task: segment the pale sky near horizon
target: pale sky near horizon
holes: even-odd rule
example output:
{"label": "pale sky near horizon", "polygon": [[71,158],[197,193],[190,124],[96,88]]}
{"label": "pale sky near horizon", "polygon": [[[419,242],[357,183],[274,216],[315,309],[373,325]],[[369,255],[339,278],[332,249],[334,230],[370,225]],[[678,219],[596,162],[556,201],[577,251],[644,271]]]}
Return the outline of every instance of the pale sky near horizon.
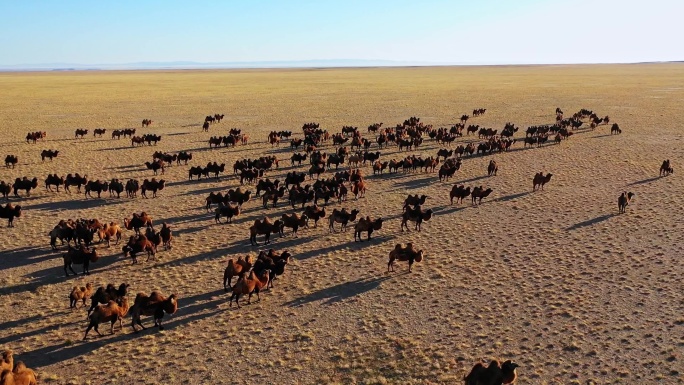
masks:
{"label": "pale sky near horizon", "polygon": [[444,64],[522,64],[667,61],[684,60],[684,20],[684,0],[478,0],[276,1],[258,0],[238,1],[124,0],[115,2],[95,1],[76,1],[0,0],[0,65],[60,63],[96,64],[181,61],[212,62],[324,60],[341,59],[415,61]]}

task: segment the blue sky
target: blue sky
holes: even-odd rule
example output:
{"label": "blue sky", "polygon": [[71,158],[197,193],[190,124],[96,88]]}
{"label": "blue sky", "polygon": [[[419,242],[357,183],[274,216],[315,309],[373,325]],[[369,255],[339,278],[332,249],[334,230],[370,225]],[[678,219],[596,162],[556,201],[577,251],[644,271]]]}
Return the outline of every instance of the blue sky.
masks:
{"label": "blue sky", "polygon": [[0,65],[51,63],[70,63],[89,64],[180,61],[219,62],[355,59],[477,64],[624,62],[684,60],[684,0],[479,0],[277,1],[255,0],[233,1],[104,1],[0,0]]}

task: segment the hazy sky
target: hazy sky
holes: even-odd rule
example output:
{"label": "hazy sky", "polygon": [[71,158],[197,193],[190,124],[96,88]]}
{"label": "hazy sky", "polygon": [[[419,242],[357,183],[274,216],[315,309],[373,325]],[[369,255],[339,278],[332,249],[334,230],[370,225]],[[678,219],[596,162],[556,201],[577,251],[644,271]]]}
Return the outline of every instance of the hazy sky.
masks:
{"label": "hazy sky", "polygon": [[51,63],[103,64],[149,61],[182,61],[215,62],[332,59],[359,59],[481,64],[623,62],[684,60],[684,0],[440,0],[316,1],[216,0],[102,1],[0,0],[0,65]]}

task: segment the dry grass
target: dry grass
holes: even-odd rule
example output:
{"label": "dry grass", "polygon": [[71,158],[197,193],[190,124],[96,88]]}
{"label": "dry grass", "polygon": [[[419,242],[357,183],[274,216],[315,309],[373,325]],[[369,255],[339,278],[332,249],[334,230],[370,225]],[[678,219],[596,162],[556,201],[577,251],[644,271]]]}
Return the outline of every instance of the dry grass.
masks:
{"label": "dry grass", "polygon": [[[13,229],[0,228],[0,347],[11,348],[48,383],[75,384],[140,383],[425,384],[456,383],[476,361],[496,357],[519,362],[520,384],[684,383],[681,349],[684,306],[681,282],[683,184],[678,175],[656,179],[661,160],[669,158],[679,173],[683,157],[679,120],[684,96],[684,65],[657,65],[452,68],[290,70],[0,74],[1,155],[16,154],[21,159],[15,170],[0,169],[0,180],[37,176],[42,184],[30,198],[17,200],[26,210]],[[194,166],[215,161],[231,165],[236,159],[270,154],[289,159],[288,148],[272,149],[264,143],[269,130],[288,129],[301,136],[301,123],[315,121],[334,133],[347,124],[365,128],[374,121],[393,125],[412,115],[436,126],[445,126],[477,107],[487,107],[487,113],[472,122],[500,129],[507,120],[522,126],[552,122],[557,105],[567,113],[586,107],[619,123],[624,134],[610,137],[607,126],[578,134],[559,145],[495,155],[500,175],[483,179],[490,157],[466,159],[454,182],[495,189],[480,207],[448,205],[451,184],[439,183],[436,174],[388,175],[370,178],[367,198],[341,205],[387,220],[372,242],[353,243],[353,232],[328,234],[326,219],[315,229],[301,229],[299,239],[275,237],[274,248],[291,250],[297,258],[262,300],[240,310],[229,309],[220,281],[227,258],[250,253],[247,227],[264,213],[260,201],[246,203],[246,211],[231,225],[216,225],[203,208],[206,194],[238,186],[233,176],[216,181],[187,182],[187,166],[170,166],[163,179],[173,182],[155,199],[83,199],[83,195],[45,192],[42,182],[48,173],[85,173],[92,179],[152,178],[143,165],[154,151],[192,151]],[[59,219],[83,217],[122,223],[124,217],[145,209],[159,225],[166,220],[176,232],[173,251],[160,251],[157,261],[134,266],[120,257],[120,245],[104,251],[89,277],[64,279],[60,254],[50,250],[46,234]],[[128,318],[122,333],[80,342],[86,325],[85,310],[69,311],[67,296],[74,285],[117,283],[130,282],[132,292],[158,290],[179,295],[179,312],[165,322],[168,330],[132,334]],[[418,232],[400,233],[399,216],[406,193],[426,194],[437,215]],[[386,275],[387,252],[398,242],[412,242],[428,254],[408,275],[406,263],[398,263],[393,274]],[[110,140],[110,130],[128,126],[163,135],[158,147],[130,148],[130,140]],[[207,137],[226,133],[231,126],[244,129],[252,138],[245,148],[208,150]],[[616,198],[624,189],[638,193],[624,215],[617,216]],[[541,171],[555,174],[543,192],[531,193],[533,174]],[[198,125],[206,114],[225,113],[227,118],[204,134]],[[48,131],[46,143],[25,144],[27,131]],[[40,163],[41,149],[61,150],[58,159]],[[439,146],[430,141],[414,154],[435,155]],[[74,128],[91,128],[91,134],[83,140],[73,140]],[[382,151],[382,161],[405,156],[393,148]],[[292,210],[282,206],[267,212],[272,219]],[[109,129],[102,139],[91,137],[96,126]],[[290,162],[268,177],[283,179]],[[149,129],[138,128],[143,117],[155,120]]]}

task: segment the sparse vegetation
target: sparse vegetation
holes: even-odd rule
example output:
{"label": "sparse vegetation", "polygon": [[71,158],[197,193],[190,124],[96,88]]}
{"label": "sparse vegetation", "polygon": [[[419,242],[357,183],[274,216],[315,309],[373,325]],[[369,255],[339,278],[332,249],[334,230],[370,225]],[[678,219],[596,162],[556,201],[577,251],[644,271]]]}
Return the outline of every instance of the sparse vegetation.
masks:
{"label": "sparse vegetation", "polygon": [[[3,169],[0,179],[12,185],[17,178],[38,178],[40,188],[9,196],[9,204],[22,207],[22,215],[13,219],[14,228],[0,227],[0,339],[37,372],[41,383],[124,383],[157,384],[222,383],[226,373],[236,373],[232,379],[266,383],[459,384],[475,362],[497,358],[520,362],[518,384],[682,382],[680,333],[672,332],[684,324],[679,303],[681,207],[679,172],[658,179],[657,169],[663,159],[681,159],[677,125],[684,89],[681,64],[618,66],[425,68],[225,71],[99,72],[0,74],[1,146],[20,161]],[[228,260],[264,250],[261,233],[256,247],[249,244],[249,226],[266,215],[274,220],[305,210],[289,208],[287,190],[275,208],[251,197],[230,225],[214,224],[216,202],[208,213],[206,195],[240,188],[239,176],[230,167],[236,160],[273,156],[281,162],[262,177],[284,182],[288,172],[306,173],[302,188],[317,181],[308,177],[312,153],[298,165],[290,160],[294,152],[306,153],[307,144],[293,151],[288,144],[302,138],[301,124],[314,121],[333,135],[346,126],[357,127],[381,158],[359,164],[368,185],[364,199],[317,201],[326,222],[335,208],[359,209],[358,219],[384,219],[382,229],[372,234],[372,242],[353,242],[352,235],[312,224],[296,238],[271,234],[272,247],[294,255],[273,288],[259,292],[263,300],[229,311],[229,297],[219,285]],[[110,283],[130,283],[129,302],[138,291],[178,293],[178,312],[164,321],[165,331],[149,330],[133,336],[130,328],[79,342],[88,323],[85,309],[69,310],[66,301],[73,287],[86,287],[81,277],[63,279],[61,257],[67,245],[50,250],[48,233],[61,218],[93,218],[121,224],[123,242],[108,248],[94,240],[99,258],[87,279],[95,288]],[[557,104],[567,112],[589,107],[619,122],[622,134],[610,136],[610,124],[579,130],[561,145],[541,147],[514,143],[510,152],[468,156],[465,144],[485,141],[465,132],[470,124],[501,131],[509,121],[522,128],[512,139],[525,138],[525,127],[553,123]],[[103,196],[86,200],[73,184],[69,192],[49,193],[43,188],[45,175],[87,175],[90,180],[145,181],[154,175],[144,165],[155,151],[171,154],[193,153],[187,165],[174,163],[164,169],[165,188],[155,198]],[[173,229],[173,247],[135,265],[120,256],[135,228],[125,229],[124,218],[143,211]],[[413,115],[436,127],[453,127],[464,113],[470,115],[461,136],[448,145],[426,137],[420,145],[402,153],[392,144],[378,148],[376,135]],[[447,182],[439,183],[438,171],[413,170],[372,173],[374,164],[413,157],[433,158],[441,148],[457,151],[463,144],[462,165]],[[435,216],[421,230],[400,234],[401,209],[408,194],[429,196],[423,209],[433,209]],[[406,262],[398,263],[394,273],[386,274],[387,254],[395,244],[412,242],[428,256],[408,274]],[[156,146],[131,147],[130,139],[111,139],[111,131],[128,127],[163,136]],[[449,201],[453,185],[494,190],[479,206]],[[211,136],[226,136],[233,127],[249,134],[249,143],[209,150],[207,142]],[[224,161],[228,170],[219,177],[188,182],[188,168]],[[623,190],[638,194],[627,215],[616,216],[615,201]],[[531,177],[538,171],[555,174],[543,192],[531,194]],[[205,114],[226,114],[207,134],[200,130]],[[277,147],[267,143],[269,131],[292,131]],[[494,157],[502,173],[487,179],[483,171]],[[60,149],[59,157],[41,162],[39,151],[48,148]],[[26,142],[27,131],[48,133],[35,144]],[[75,128],[90,129],[90,135],[74,140]],[[335,152],[330,142],[315,148],[325,154]],[[378,132],[366,132],[367,125],[384,121]],[[94,128],[106,128],[105,136],[93,138]],[[256,191],[256,185],[245,178],[244,190]],[[140,128],[142,118],[155,120],[149,128]],[[480,117],[470,113],[480,106],[488,110]],[[334,168],[319,175],[321,180],[334,176]],[[353,150],[338,171],[347,171]]]}

